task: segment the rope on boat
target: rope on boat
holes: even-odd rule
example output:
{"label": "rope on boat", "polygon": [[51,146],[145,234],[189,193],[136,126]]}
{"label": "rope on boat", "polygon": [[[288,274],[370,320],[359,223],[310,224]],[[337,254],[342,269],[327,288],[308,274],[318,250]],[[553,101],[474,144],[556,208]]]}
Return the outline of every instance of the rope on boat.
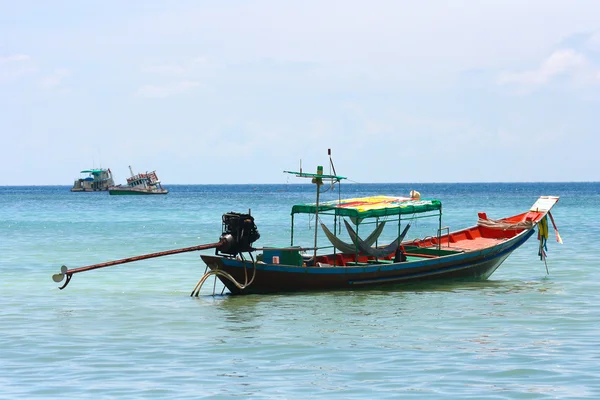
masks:
{"label": "rope on boat", "polygon": [[[252,284],[255,278],[256,274],[256,261],[251,253],[249,253],[252,260],[253,271],[252,276],[250,280],[248,280],[248,274],[247,270],[246,263],[241,253],[240,254],[244,268],[245,281],[244,284],[239,283],[233,276],[225,271],[218,269],[213,270],[206,272],[198,282],[192,291],[190,295],[192,297],[198,297],[201,289],[206,280],[211,276],[222,277],[232,282],[238,289],[243,290]],[[214,294],[214,288],[213,290],[213,296]],[[222,292],[223,294],[224,288]]]}
{"label": "rope on boat", "polygon": [[493,229],[510,230],[523,230],[530,229],[534,226],[532,221],[522,221],[514,223],[504,221],[500,220],[487,219],[479,218],[477,225]]}

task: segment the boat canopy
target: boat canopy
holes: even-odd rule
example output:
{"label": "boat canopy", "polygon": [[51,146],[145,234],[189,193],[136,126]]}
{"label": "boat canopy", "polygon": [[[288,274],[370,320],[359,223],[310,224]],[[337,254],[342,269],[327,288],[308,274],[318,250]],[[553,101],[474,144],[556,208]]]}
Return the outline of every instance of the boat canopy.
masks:
{"label": "boat canopy", "polygon": [[407,197],[380,196],[376,196],[336,200],[319,203],[317,211],[317,204],[309,204],[293,205],[291,214],[303,213],[310,214],[333,211],[333,215],[352,217],[360,219],[364,218],[423,213],[433,211],[437,211],[441,212],[442,206],[441,201],[433,199],[414,199]]}
{"label": "boat canopy", "polygon": [[91,169],[89,170],[83,170],[79,172],[81,173],[85,173],[98,174],[103,172],[107,170],[99,169]]}

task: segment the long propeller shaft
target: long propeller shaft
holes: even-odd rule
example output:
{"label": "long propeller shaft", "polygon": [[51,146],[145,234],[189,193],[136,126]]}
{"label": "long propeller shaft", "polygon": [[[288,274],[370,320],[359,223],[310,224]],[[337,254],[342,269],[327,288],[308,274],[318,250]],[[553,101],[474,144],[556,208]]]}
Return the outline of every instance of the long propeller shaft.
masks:
{"label": "long propeller shaft", "polygon": [[222,246],[225,242],[224,240],[220,240],[219,242],[183,248],[164,251],[126,258],[77,268],[69,269],[63,265],[61,268],[61,272],[52,276],[53,280],[58,283],[62,281],[66,276],[67,280],[63,286],[59,289],[64,289],[69,282],[73,274],[86,271],[137,261],[176,254],[195,251],[205,250]]}

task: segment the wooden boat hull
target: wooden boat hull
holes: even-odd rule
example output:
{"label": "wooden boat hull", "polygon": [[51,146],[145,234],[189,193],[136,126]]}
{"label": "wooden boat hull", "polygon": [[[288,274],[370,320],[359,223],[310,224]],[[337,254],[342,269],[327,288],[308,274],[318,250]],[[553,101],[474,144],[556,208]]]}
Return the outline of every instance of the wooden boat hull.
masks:
{"label": "wooden boat hull", "polygon": [[92,188],[94,189],[88,188],[71,188],[70,191],[73,192],[77,193],[78,192],[95,192],[106,191],[109,189],[106,187],[102,187],[104,188]]}
{"label": "wooden boat hull", "polygon": [[168,193],[168,190],[164,189],[159,191],[142,190],[136,189],[118,188],[120,189],[110,189],[108,190],[110,195],[163,195]]}
{"label": "wooden boat hull", "polygon": [[[256,274],[253,282],[244,289],[240,289],[228,279],[218,277],[232,294],[248,294],[349,289],[418,282],[429,280],[446,280],[450,279],[473,280],[486,280],[512,252],[528,240],[535,233],[532,228],[518,234],[510,239],[489,247],[421,260],[387,264],[373,264],[350,266],[335,266],[309,267],[256,263]],[[201,255],[202,259],[211,270],[219,269],[229,274],[241,283],[252,277],[254,266],[253,262],[217,255]]]}

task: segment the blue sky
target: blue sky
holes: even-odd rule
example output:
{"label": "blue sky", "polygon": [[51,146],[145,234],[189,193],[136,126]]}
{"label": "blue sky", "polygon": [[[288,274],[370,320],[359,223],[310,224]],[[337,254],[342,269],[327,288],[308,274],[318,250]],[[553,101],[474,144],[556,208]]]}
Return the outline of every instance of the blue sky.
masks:
{"label": "blue sky", "polygon": [[331,148],[337,172],[357,182],[464,182],[599,181],[598,157],[600,117],[600,1],[418,1],[234,1],[26,1],[0,1],[0,116],[2,147],[0,185],[70,185],[83,168],[110,167],[118,184],[125,182],[130,164],[136,173],[156,169],[164,184],[283,183],[290,180],[282,171],[297,168],[301,160],[305,171],[328,163],[327,148]]}

